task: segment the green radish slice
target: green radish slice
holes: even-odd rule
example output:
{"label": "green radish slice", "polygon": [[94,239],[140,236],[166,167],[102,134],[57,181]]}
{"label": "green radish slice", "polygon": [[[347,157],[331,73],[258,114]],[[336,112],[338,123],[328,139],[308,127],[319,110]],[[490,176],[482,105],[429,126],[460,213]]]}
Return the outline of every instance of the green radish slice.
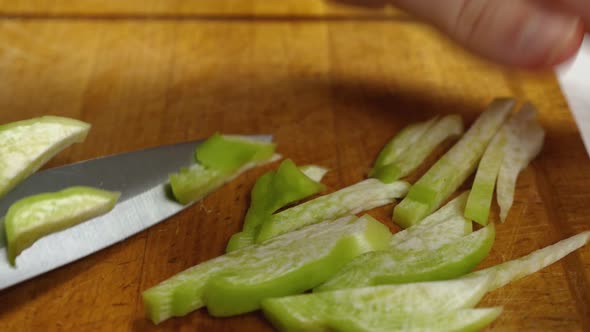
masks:
{"label": "green radish slice", "polygon": [[223,135],[216,133],[196,148],[195,158],[198,163],[209,169],[215,170],[225,174],[232,173],[241,168],[246,164],[254,162],[255,163],[267,161],[274,156],[276,145],[273,143],[265,142],[249,138],[249,137],[233,135]]}
{"label": "green radish slice", "polygon": [[277,170],[266,173],[258,179],[252,191],[251,198],[251,204],[244,222],[243,231],[237,233],[232,236],[226,248],[226,252],[236,250],[244,247],[253,244],[261,226],[276,211],[290,204],[315,194],[325,189],[324,185],[311,179],[306,175],[289,159],[283,161]]}
{"label": "green radish slice", "polygon": [[55,155],[72,144],[84,141],[91,127],[88,123],[68,118],[52,116],[46,116],[38,118],[15,122],[0,126],[0,197],[2,197],[19,183],[35,172]]}
{"label": "green radish slice", "polygon": [[275,154],[275,144],[263,142],[245,137],[215,134],[197,147],[195,154],[198,163],[182,169],[178,172],[170,175],[169,180],[173,195],[179,203],[186,205],[200,200],[212,192],[251,168],[276,160],[281,157]]}
{"label": "green radish slice", "polygon": [[590,231],[586,231],[541,249],[537,250],[526,256],[485,269],[468,274],[464,278],[482,277],[489,278],[489,291],[494,290],[514,281],[534,273],[556,262],[567,255],[590,242]]}
{"label": "green radish slice", "polygon": [[390,183],[400,178],[407,176],[419,166],[435,149],[438,146],[448,138],[460,136],[463,132],[463,125],[462,118],[457,115],[450,115],[436,121],[433,125],[428,126],[427,130],[423,132],[418,141],[411,143],[408,148],[404,151],[394,160],[387,164],[380,167],[375,170],[373,176],[386,183]]}
{"label": "green radish slice", "polygon": [[[369,174],[370,177],[378,177],[375,175],[380,172],[381,169],[401,159],[400,158],[409,147],[414,147],[423,136],[423,134],[437,122],[438,118],[437,116],[427,121],[412,124],[404,128],[389,141],[384,147],[379,154],[372,169]],[[381,177],[378,178],[382,180]]]}
{"label": "green radish slice", "polygon": [[515,116],[514,124],[507,129],[507,141],[504,152],[504,158],[498,174],[497,187],[497,200],[500,207],[500,218],[502,222],[505,220],[512,205],[513,201],[517,178],[520,172],[525,169],[534,158],[538,155],[542,148],[545,134],[543,129],[538,123],[536,119],[536,108],[531,104],[527,102]]}
{"label": "green radish slice", "polygon": [[316,165],[306,165],[299,167],[299,168],[303,174],[304,174],[312,180],[316,182],[321,182],[324,177],[329,171],[329,169]]}
{"label": "green radish slice", "polygon": [[386,250],[370,252],[355,258],[327,282],[314,289],[319,292],[340,289],[389,284],[394,284],[423,281],[445,280],[462,276],[474,269],[489,253],[493,244],[495,236],[494,226],[491,224],[484,228],[434,250],[412,251],[395,251],[390,249]]}
{"label": "green radish slice", "polygon": [[403,197],[407,192],[409,184],[403,181],[397,181],[390,184],[386,184],[376,179],[368,179],[329,194],[322,196],[275,214],[266,222],[262,226],[256,240],[257,244],[274,237],[309,225],[328,220],[333,220],[348,215],[354,214],[391,203],[397,198]]}
{"label": "green radish slice", "polygon": [[472,232],[472,224],[469,220],[465,219],[462,215],[468,195],[467,191],[451,201],[434,213],[425,218],[418,224],[394,234],[390,244],[391,251],[411,251],[434,250],[448,243],[451,243]]}
{"label": "green radish slice", "polygon": [[143,297],[147,315],[155,324],[174,316],[183,316],[206,305],[213,316],[227,316],[256,310],[264,298],[296,294],[312,288],[326,280],[354,257],[366,252],[385,248],[390,240],[391,234],[386,226],[368,216],[360,218],[349,217],[313,225],[300,230],[276,237],[264,243],[237,250],[192,267],[145,291]]}
{"label": "green radish slice", "polygon": [[[451,313],[457,310],[471,308],[475,306],[486,293],[488,280],[484,278],[470,278],[472,279],[416,283],[347,289],[278,298],[272,298],[263,301],[262,306],[265,316],[281,331],[327,331],[334,327],[330,323],[343,319],[347,319],[356,324],[366,324],[372,321],[378,324],[383,319],[395,329],[397,319],[390,320],[385,317],[397,318],[402,321],[406,318],[411,320],[415,317],[423,317],[425,321],[430,317]],[[342,327],[342,323],[337,326]]]}
{"label": "green radish slice", "polygon": [[8,261],[14,266],[16,257],[24,250],[32,245],[37,240],[52,233],[66,229],[87,220],[106,213],[113,209],[120,195],[119,193],[101,190],[89,187],[71,187],[58,192],[37,194],[20,200],[11,205],[4,219],[7,244]]}
{"label": "green radish slice", "polygon": [[412,187],[405,198],[394,208],[394,221],[402,227],[407,228],[417,223],[438,208],[442,202],[450,196],[469,176],[474,171],[486,148],[515,105],[515,101],[511,99],[496,99],[490,105],[486,111],[482,113],[461,139],[418,180]]}
{"label": "green radish slice", "polygon": [[487,225],[496,181],[504,156],[504,148],[506,141],[505,129],[511,122],[510,120],[496,135],[486,150],[479,164],[465,210],[465,217],[478,223],[484,226]]}
{"label": "green radish slice", "polygon": [[396,315],[383,315],[383,318],[376,315],[362,319],[356,319],[344,316],[338,316],[329,319],[327,325],[339,332],[419,332],[432,331],[461,332],[480,331],[491,323],[502,313],[502,307],[492,307],[494,308],[470,309],[464,309],[438,314],[419,314],[395,316]]}

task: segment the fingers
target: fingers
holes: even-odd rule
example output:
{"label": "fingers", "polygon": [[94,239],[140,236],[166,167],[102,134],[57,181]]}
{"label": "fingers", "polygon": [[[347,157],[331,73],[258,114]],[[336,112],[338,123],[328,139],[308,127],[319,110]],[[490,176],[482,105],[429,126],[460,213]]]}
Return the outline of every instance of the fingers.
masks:
{"label": "fingers", "polygon": [[[583,39],[583,25],[579,17],[565,10],[552,8],[534,0],[449,0],[443,1],[421,0],[399,0],[393,1],[401,7],[432,22],[456,40],[472,51],[493,60],[510,65],[528,67],[554,66],[575,54]],[[579,0],[559,0],[575,2]]]}
{"label": "fingers", "polygon": [[437,26],[451,37],[470,50],[489,59],[508,65],[524,67],[547,67],[554,66],[572,57],[582,44],[585,21],[587,31],[590,31],[590,0],[584,0],[332,0],[337,2],[374,7],[380,7],[388,3],[393,4]]}

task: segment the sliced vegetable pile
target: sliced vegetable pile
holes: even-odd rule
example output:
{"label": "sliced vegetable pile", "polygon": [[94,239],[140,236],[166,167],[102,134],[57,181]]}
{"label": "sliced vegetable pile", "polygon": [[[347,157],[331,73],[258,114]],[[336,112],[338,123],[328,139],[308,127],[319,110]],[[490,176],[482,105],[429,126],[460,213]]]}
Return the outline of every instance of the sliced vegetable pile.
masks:
{"label": "sliced vegetable pile", "polygon": [[[511,206],[518,175],[540,151],[545,133],[537,122],[534,106],[527,104],[515,113],[516,101],[511,99],[496,99],[449,151],[444,155],[413,185],[399,180],[413,171],[444,141],[463,134],[462,117],[452,115],[411,125],[401,131],[382,150],[369,174],[371,178],[285,209],[289,205],[317,194],[325,189],[319,182],[326,171],[320,168],[315,179],[290,160],[283,161],[277,170],[268,172],[259,178],[252,191],[251,202],[242,231],[234,235],[228,243],[227,254],[195,266],[145,291],[143,295],[148,317],[157,323],[173,316],[182,316],[205,305],[212,316],[229,316],[260,309],[275,327],[283,331],[473,331],[485,327],[500,315],[502,308],[474,308],[486,293],[543,268],[590,241],[590,232],[585,232],[516,260],[473,272],[477,265],[488,256],[495,239],[495,224],[488,221],[496,183],[501,219],[505,219]],[[393,221],[405,229],[394,234],[367,215],[358,218],[351,215],[393,202],[400,198],[404,199],[395,207]],[[475,179],[471,189],[460,194],[439,209],[475,171]],[[483,226],[474,231],[472,220]],[[301,294],[311,288],[313,293]]]}
{"label": "sliced vegetable pile", "polygon": [[[464,134],[462,118],[456,115],[435,118],[405,127],[382,149],[367,180],[312,198],[327,189],[321,182],[328,169],[315,165],[298,166],[290,159],[283,160],[277,168],[266,173],[257,180],[251,192],[251,202],[241,231],[233,235],[227,245],[226,254],[191,267],[144,291],[142,296],[147,316],[156,324],[175,316],[183,316],[204,306],[212,316],[225,317],[260,310],[277,329],[284,331],[473,331],[486,327],[501,314],[502,308],[475,308],[485,294],[552,264],[590,241],[589,230],[515,260],[477,271],[476,266],[488,256],[495,240],[497,226],[489,218],[495,191],[502,222],[506,220],[513,202],[517,177],[541,151],[545,132],[537,121],[535,107],[529,102],[516,111],[517,103],[512,99],[495,99]],[[36,195],[15,203],[5,218],[10,260],[14,264],[15,257],[41,237],[109,211],[118,200],[118,194],[90,188],[75,187],[60,192]],[[175,197],[182,204],[194,203],[249,168],[278,160],[275,144],[234,136],[216,134],[196,148],[195,164],[170,176],[170,184]],[[85,136],[89,127],[74,120],[49,117],[0,126],[0,143],[0,154],[7,153],[13,159],[0,160],[0,195],[4,194],[37,168],[60,148]],[[400,180],[416,170],[440,144],[450,138],[460,138],[415,184]],[[394,209],[393,221],[404,229],[394,234],[383,224],[368,215],[354,215],[404,198]],[[27,140],[39,143],[30,151],[15,143],[26,131],[35,135]],[[456,192],[474,172],[475,176],[470,191]],[[55,141],[42,138],[50,131],[59,131]]]}

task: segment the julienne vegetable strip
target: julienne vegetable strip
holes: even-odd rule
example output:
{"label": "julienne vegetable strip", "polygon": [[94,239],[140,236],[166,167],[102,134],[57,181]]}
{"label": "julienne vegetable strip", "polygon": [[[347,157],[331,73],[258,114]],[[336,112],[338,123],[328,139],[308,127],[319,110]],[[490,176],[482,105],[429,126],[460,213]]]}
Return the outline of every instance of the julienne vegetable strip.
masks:
{"label": "julienne vegetable strip", "polygon": [[514,281],[536,272],[556,262],[562,258],[590,242],[590,231],[586,231],[541,249],[537,250],[526,256],[485,269],[477,271],[465,276],[464,278],[475,278],[482,277],[489,278],[488,291],[494,290]]}
{"label": "julienne vegetable strip", "polygon": [[536,119],[536,109],[532,104],[526,103],[515,117],[514,125],[509,127],[506,132],[507,136],[507,144],[505,145],[504,158],[498,175],[497,186],[497,200],[500,207],[500,220],[504,222],[512,205],[517,178],[519,174],[538,154],[541,150],[545,135],[544,130],[538,123]]}
{"label": "julienne vegetable strip", "polygon": [[385,248],[390,240],[391,234],[386,226],[368,216],[360,218],[347,217],[334,221],[324,222],[276,237],[264,243],[237,250],[192,267],[149,289],[142,294],[147,314],[154,323],[158,323],[173,316],[181,316],[207,305],[210,314],[217,316],[228,316],[256,310],[264,298],[291,295],[313,288],[326,280],[352,258],[366,252]]}
{"label": "julienne vegetable strip", "polygon": [[473,331],[483,328],[494,320],[501,312],[501,308],[481,309],[467,309],[474,307],[486,293],[488,280],[484,278],[469,279],[357,288],[268,299],[263,301],[262,306],[265,315],[279,331],[322,331],[326,330],[347,331]]}
{"label": "julienne vegetable strip", "polygon": [[7,243],[8,261],[14,266],[16,257],[24,250],[32,245],[37,240],[52,233],[68,228],[84,221],[106,213],[114,207],[120,195],[119,193],[101,190],[89,187],[71,187],[58,192],[37,194],[20,200],[11,205],[4,220]]}
{"label": "julienne vegetable strip", "polygon": [[[324,185],[311,179],[300,170],[291,160],[287,159],[282,162],[276,171],[270,171],[259,178],[254,186],[251,196],[251,204],[245,218],[243,230],[233,235],[229,241],[226,250],[228,252],[242,248],[247,246],[253,244],[261,226],[273,213],[289,204],[293,203],[315,194],[325,189]],[[308,168],[308,170],[319,172],[318,175],[324,170],[317,168]]]}
{"label": "julienne vegetable strip", "polygon": [[369,252],[354,259],[329,280],[313,290],[318,292],[341,289],[380,285],[426,281],[445,280],[459,277],[468,273],[488,255],[494,242],[495,233],[493,223],[486,227],[452,242],[433,250],[426,250],[405,252],[390,249],[379,251]]}
{"label": "julienne vegetable strip", "polygon": [[435,124],[439,117],[435,117],[427,121],[411,124],[404,128],[389,141],[380,152],[371,171],[370,171],[368,176],[378,178],[385,182],[391,182],[397,180],[386,181],[380,176],[378,174],[383,172],[382,169],[399,160],[403,154],[409,147],[413,147],[418,142],[425,132]]}
{"label": "julienne vegetable strip", "polygon": [[399,181],[389,184],[385,184],[376,179],[369,179],[298,205],[273,215],[268,221],[263,224],[256,239],[256,244],[274,237],[309,225],[328,220],[333,220],[348,215],[352,215],[360,212],[391,203],[397,198],[403,197],[407,192],[409,185],[407,182]]}
{"label": "julienne vegetable strip", "polygon": [[245,137],[215,134],[196,148],[195,157],[198,163],[182,169],[177,173],[170,175],[169,179],[172,191],[177,201],[184,205],[200,200],[210,193],[249,169],[265,163],[276,160],[280,157],[274,153],[276,146],[272,143],[263,142]]}
{"label": "julienne vegetable strip", "polygon": [[463,213],[468,194],[468,191],[457,197],[435,212],[424,219],[418,224],[394,234],[391,241],[389,249],[393,251],[401,251],[408,252],[412,251],[433,250],[437,249],[447,244],[455,241],[471,233],[473,229],[472,222],[463,217]]}
{"label": "julienne vegetable strip", "polygon": [[56,154],[67,147],[74,143],[79,143],[84,141],[91,127],[88,123],[68,118],[52,116],[46,116],[38,118],[15,122],[0,126],[0,198],[22,181],[36,171]]}
{"label": "julienne vegetable strip", "polygon": [[487,224],[491,204],[496,181],[498,177],[498,201],[501,208],[501,220],[504,220],[511,206],[517,177],[519,172],[526,167],[539,152],[543,144],[544,131],[536,121],[536,111],[531,104],[526,104],[519,112],[514,114],[498,133],[486,150],[479,166],[465,211],[465,216],[483,225]]}
{"label": "julienne vegetable strip", "polygon": [[[407,140],[393,139],[389,144],[396,145],[405,145],[405,149],[399,154],[392,156],[388,155],[387,152],[396,150],[386,149],[381,153],[371,174],[372,177],[375,177],[386,183],[390,183],[400,178],[407,176],[419,166],[434,150],[438,146],[448,138],[460,136],[463,132],[463,125],[462,118],[458,115],[449,115],[440,119],[436,118],[424,123],[419,124],[412,132],[419,132],[420,136],[411,141]],[[404,130],[399,134],[403,136]]]}
{"label": "julienne vegetable strip", "polygon": [[394,209],[394,221],[404,228],[409,227],[417,223],[433,211],[464,182],[475,169],[487,146],[503,123],[515,104],[514,99],[496,99],[490,105],[480,116],[460,140],[440,159],[413,185],[405,198]]}

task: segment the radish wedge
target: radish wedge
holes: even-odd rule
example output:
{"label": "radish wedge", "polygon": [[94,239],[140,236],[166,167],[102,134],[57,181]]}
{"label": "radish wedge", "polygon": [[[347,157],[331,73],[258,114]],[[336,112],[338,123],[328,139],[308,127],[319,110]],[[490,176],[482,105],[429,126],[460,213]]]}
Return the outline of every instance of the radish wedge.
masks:
{"label": "radish wedge", "polygon": [[328,220],[333,220],[348,215],[354,214],[377,207],[391,203],[397,198],[403,197],[407,192],[409,185],[407,182],[399,181],[389,184],[385,184],[376,179],[367,179],[338,191],[322,196],[275,214],[266,222],[262,226],[256,240],[257,244],[274,237],[309,225]]}
{"label": "radish wedge", "polygon": [[[420,320],[433,328],[427,321],[434,317],[441,317],[462,309],[472,308],[479,302],[486,293],[488,280],[484,278],[474,278],[470,279],[417,283],[348,289],[269,299],[263,301],[262,306],[265,316],[281,331],[308,331],[313,330],[323,331],[333,329],[340,331],[356,331],[360,329],[347,329],[346,324],[332,325],[336,322],[346,320],[353,326],[371,324],[372,330],[398,330],[406,320],[415,324],[419,324]],[[449,330],[440,325],[437,330]],[[385,325],[381,325],[382,320]]]}
{"label": "radish wedge", "polygon": [[182,316],[206,305],[213,316],[233,315],[256,310],[264,298],[296,294],[316,286],[326,280],[354,257],[366,252],[385,248],[390,240],[391,234],[386,226],[368,216],[360,218],[346,217],[338,220],[317,224],[272,239],[264,243],[237,250],[187,269],[143,293],[143,299],[147,314],[154,323],[158,323],[173,316]]}
{"label": "radish wedge", "polygon": [[68,118],[52,116],[45,116],[38,118],[15,122],[0,126],[0,197],[2,197],[19,183],[35,172],[56,154],[72,144],[84,141],[90,129],[90,124],[80,121]]}
{"label": "radish wedge", "polygon": [[497,200],[500,207],[500,220],[503,222],[506,218],[513,202],[516,181],[519,174],[538,154],[541,151],[545,134],[543,129],[536,120],[536,108],[531,104],[527,102],[515,117],[514,125],[509,127],[507,131],[507,144],[505,145],[504,158],[498,175],[497,186]]}
{"label": "radish wedge", "polygon": [[16,257],[24,250],[32,245],[35,241],[49,234],[63,230],[87,220],[109,212],[115,205],[120,195],[119,193],[106,191],[88,187],[73,187],[57,192],[37,194],[20,200],[14,203],[9,209],[4,220],[7,243],[8,260],[14,267]]}
{"label": "radish wedge", "polygon": [[567,255],[590,242],[590,231],[586,231],[554,244],[538,250],[526,256],[485,269],[474,272],[463,278],[483,277],[490,278],[489,291],[499,288],[511,282],[519,279],[536,272],[556,262]]}
{"label": "radish wedge", "polygon": [[484,228],[434,250],[426,250],[409,252],[389,250],[370,252],[355,258],[327,282],[318,287],[313,291],[322,291],[389,284],[394,284],[423,281],[445,280],[462,276],[468,273],[480,263],[489,253],[493,244],[495,236],[494,226],[491,224]]}
{"label": "radish wedge", "polygon": [[502,125],[514,106],[515,101],[511,99],[495,99],[488,108],[475,122],[460,140],[440,159],[413,185],[405,199],[394,208],[394,221],[399,225],[405,228],[412,226],[437,209],[443,201],[449,197],[474,171],[487,146]]}
{"label": "radish wedge", "polygon": [[226,249],[226,253],[253,244],[261,226],[273,213],[287,205],[303,199],[324,190],[325,186],[311,179],[300,170],[291,160],[288,159],[283,161],[276,171],[271,171],[265,174],[258,179],[252,191],[251,198],[251,204],[244,222],[243,231],[234,234],[230,239]]}
{"label": "radish wedge", "polygon": [[198,163],[182,169],[178,172],[170,175],[169,180],[172,192],[178,202],[186,205],[199,200],[249,169],[280,158],[274,154],[275,147],[273,143],[263,142],[245,137],[215,134],[197,147],[195,154]]}

